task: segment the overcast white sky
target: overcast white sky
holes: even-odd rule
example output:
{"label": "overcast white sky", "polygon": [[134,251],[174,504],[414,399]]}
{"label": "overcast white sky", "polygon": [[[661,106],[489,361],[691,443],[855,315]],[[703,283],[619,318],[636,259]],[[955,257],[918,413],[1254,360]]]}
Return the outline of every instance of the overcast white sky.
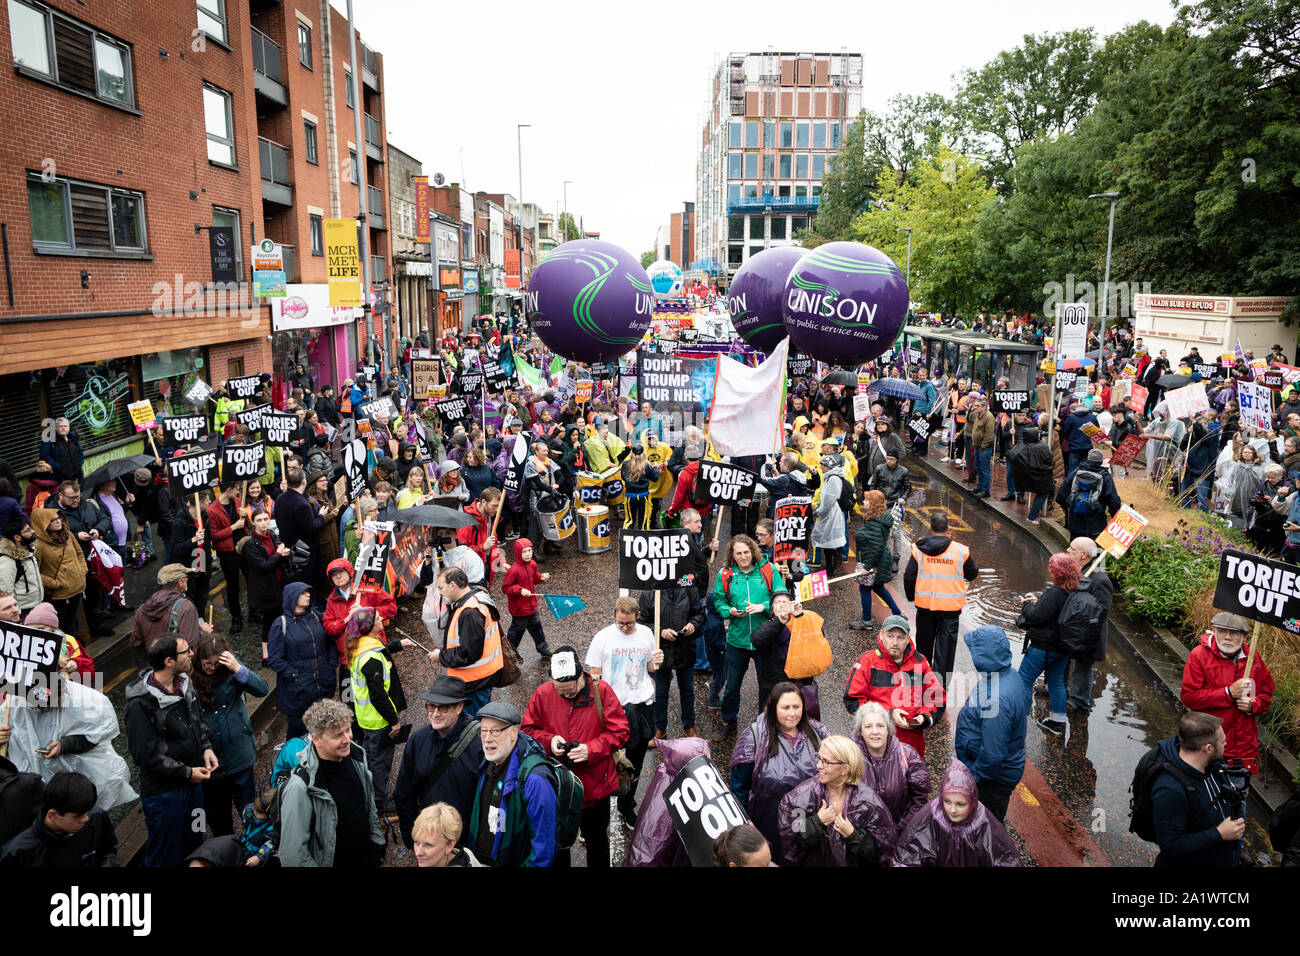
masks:
{"label": "overcast white sky", "polygon": [[1016,0],[987,4],[941,0],[909,0],[905,3],[777,0],[660,0],[652,4],[568,0],[552,3],[482,0],[472,3],[353,0],[356,24],[367,44],[384,54],[388,136],[392,144],[423,161],[425,173],[439,172],[473,190],[519,193],[515,124],[532,124],[523,131],[523,198],[555,213],[567,178],[569,208],[591,230],[637,254],[651,248],[656,227],[695,196],[695,167],[709,79],[719,56],[757,50],[837,52],[843,47],[864,54],[864,101],[868,109],[880,109],[894,93],[952,92],[952,76],[961,69],[980,67],[1000,51],[1020,44],[1023,35],[1090,26],[1103,36],[1143,18],[1166,26],[1175,15],[1168,0]]}

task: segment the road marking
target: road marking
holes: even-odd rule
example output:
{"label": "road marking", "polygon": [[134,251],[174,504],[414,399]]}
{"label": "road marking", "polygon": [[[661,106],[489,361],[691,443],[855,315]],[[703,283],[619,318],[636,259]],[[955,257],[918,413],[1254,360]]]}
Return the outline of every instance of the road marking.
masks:
{"label": "road marking", "polygon": [[946,506],[940,505],[924,505],[919,508],[908,508],[914,517],[928,526],[929,516],[935,512],[942,512],[948,517],[950,530],[974,533],[974,529],[958,515]]}
{"label": "road marking", "polygon": [[118,675],[115,679],[105,686],[103,693],[106,695],[116,688],[124,679],[136,673],[137,669],[133,667],[125,670]]}

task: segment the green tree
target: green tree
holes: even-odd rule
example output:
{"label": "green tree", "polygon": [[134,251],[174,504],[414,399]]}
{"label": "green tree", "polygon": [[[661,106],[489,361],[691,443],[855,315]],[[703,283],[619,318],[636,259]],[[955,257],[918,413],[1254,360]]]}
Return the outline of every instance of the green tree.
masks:
{"label": "green tree", "polygon": [[559,217],[557,226],[557,230],[563,238],[563,241],[569,241],[579,239],[581,234],[577,223],[572,215],[566,212],[562,212]]}
{"label": "green tree", "polygon": [[900,94],[889,99],[887,110],[882,114],[863,111],[864,143],[869,165],[892,169],[904,180],[910,179],[914,169],[919,162],[936,154],[942,141],[953,145],[955,122],[951,103],[938,93],[915,96]]}
{"label": "green tree", "polygon": [[640,263],[642,268],[645,269],[656,260],[656,253],[652,250],[643,252],[640,256]]}
{"label": "green tree", "polygon": [[978,71],[963,71],[953,105],[964,146],[979,148],[985,159],[992,180],[1004,189],[1008,186],[1017,147],[1041,136],[1060,134],[1073,128],[1094,107],[1103,77],[1104,62],[1098,58],[1093,30],[1088,28],[1038,36],[1026,33],[1022,46],[1000,53]]}
{"label": "green tree", "polygon": [[885,169],[876,184],[877,201],[852,222],[852,238],[877,247],[906,270],[908,235],[899,229],[912,228],[911,275],[911,298],[927,308],[947,312],[975,312],[985,301],[985,291],[975,282],[977,250],[974,223],[986,207],[996,202],[996,193],[983,178],[977,160],[956,153],[941,145],[934,156],[916,165],[911,181],[903,180],[895,170]]}

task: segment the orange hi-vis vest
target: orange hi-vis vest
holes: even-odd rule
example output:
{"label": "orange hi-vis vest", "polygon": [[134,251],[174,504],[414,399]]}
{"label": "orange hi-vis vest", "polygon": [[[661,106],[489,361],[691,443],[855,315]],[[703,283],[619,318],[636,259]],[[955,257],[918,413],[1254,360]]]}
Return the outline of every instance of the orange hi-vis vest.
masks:
{"label": "orange hi-vis vest", "polygon": [[470,666],[458,668],[448,667],[447,672],[449,676],[460,678],[468,684],[486,678],[502,669],[503,665],[500,626],[475,594],[456,610],[448,626],[446,645],[448,649],[459,647],[459,623],[462,613],[475,612],[483,615],[484,621],[485,638],[481,657]]}
{"label": "orange hi-vis vest", "polygon": [[915,607],[940,612],[959,612],[965,607],[967,583],[963,574],[963,567],[969,555],[969,549],[964,545],[951,541],[948,548],[939,555],[931,556],[920,551],[916,544],[912,544],[912,555],[918,566],[915,588]]}

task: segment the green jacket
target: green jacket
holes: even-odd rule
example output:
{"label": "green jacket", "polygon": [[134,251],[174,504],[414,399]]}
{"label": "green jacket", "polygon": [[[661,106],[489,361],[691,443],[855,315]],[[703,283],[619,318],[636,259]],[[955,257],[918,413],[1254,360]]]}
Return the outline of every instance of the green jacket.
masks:
{"label": "green jacket", "polygon": [[[761,570],[762,565],[756,565],[746,574],[734,566],[720,571],[716,577],[713,598],[714,607],[727,625],[727,643],[733,646],[752,651],[751,634],[770,618],[770,603],[772,594],[787,591],[779,571],[765,559],[762,564],[769,565],[774,586],[769,590]],[[743,611],[747,603],[759,604],[763,608],[762,612],[731,618],[730,613],[733,607]],[[726,593],[726,570],[731,571],[730,600]]]}
{"label": "green jacket", "polygon": [[889,545],[889,540],[894,518],[892,510],[887,509],[882,514],[863,522],[856,532],[854,537],[858,569],[874,568],[876,572],[874,583],[879,584],[890,582],[894,574],[893,557]]}
{"label": "green jacket", "polygon": [[[288,867],[329,867],[333,865],[337,826],[337,810],[330,793],[314,784],[321,760],[310,740],[298,759],[309,775],[305,783],[295,772],[283,784],[281,819],[281,842],[279,854],[282,865]],[[385,838],[374,803],[372,774],[367,767],[361,747],[353,743],[349,757],[362,780],[369,817],[371,841],[378,847],[385,846]]]}

